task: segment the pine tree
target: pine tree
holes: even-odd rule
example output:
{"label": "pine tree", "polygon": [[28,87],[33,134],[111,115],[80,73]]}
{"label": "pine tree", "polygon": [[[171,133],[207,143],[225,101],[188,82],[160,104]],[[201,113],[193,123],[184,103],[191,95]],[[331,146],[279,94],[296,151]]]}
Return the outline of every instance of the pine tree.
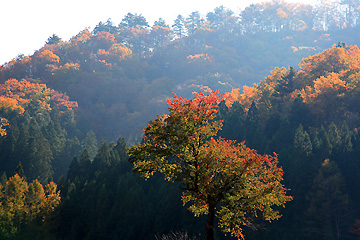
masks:
{"label": "pine tree", "polygon": [[341,144],[341,137],[336,125],[332,122],[329,127],[328,131],[328,135],[329,137],[330,143],[334,150],[340,150]]}
{"label": "pine tree", "polygon": [[307,132],[305,131],[304,130],[302,125],[300,124],[297,130],[296,131],[294,139],[294,149],[296,150],[297,154],[299,154],[302,156],[307,157],[311,155],[312,153],[312,144],[310,140],[310,138]]}
{"label": "pine tree", "polygon": [[308,197],[309,201],[309,207],[307,211],[308,221],[308,226],[306,230],[307,233],[311,239],[322,239],[326,240],[331,239],[341,239],[344,232],[348,230],[347,226],[349,214],[349,196],[345,191],[344,180],[340,171],[335,162],[326,159],[322,164],[317,175],[314,179],[312,189]]}
{"label": "pine tree", "polygon": [[98,142],[97,144],[97,139],[95,134],[91,129],[86,135],[82,142],[81,143],[82,148],[84,149],[86,148],[89,155],[90,159],[92,159],[96,156],[97,148]]}
{"label": "pine tree", "polygon": [[182,38],[185,34],[185,28],[184,17],[183,19],[182,15],[178,15],[172,26],[175,34],[180,38]]}

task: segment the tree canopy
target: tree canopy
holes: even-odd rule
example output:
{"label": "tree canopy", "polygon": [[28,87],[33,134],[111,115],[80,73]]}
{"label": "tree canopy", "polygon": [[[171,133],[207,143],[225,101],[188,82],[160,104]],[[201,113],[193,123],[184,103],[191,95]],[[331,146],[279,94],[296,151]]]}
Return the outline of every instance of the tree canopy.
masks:
{"label": "tree canopy", "polygon": [[253,220],[260,216],[264,219],[269,221],[280,218],[279,212],[273,206],[283,206],[286,202],[291,200],[291,196],[286,196],[286,190],[281,182],[283,173],[281,168],[277,167],[277,156],[261,155],[246,147],[244,143],[238,143],[215,137],[223,124],[220,120],[214,121],[220,100],[219,91],[211,91],[207,94],[195,93],[194,99],[185,99],[175,95],[172,100],[168,102],[170,115],[160,115],[144,129],[144,142],[128,149],[130,160],[134,166],[134,170],[140,173],[146,179],[158,171],[163,174],[166,180],[179,182],[184,191],[182,196],[183,204],[190,203],[189,209],[197,216],[204,214],[208,214],[208,220],[206,226],[206,233],[207,239],[214,239],[214,223],[215,212],[218,206],[219,208],[215,215],[219,218],[219,225],[222,231],[231,234],[239,239],[243,239],[242,226],[253,226]]}

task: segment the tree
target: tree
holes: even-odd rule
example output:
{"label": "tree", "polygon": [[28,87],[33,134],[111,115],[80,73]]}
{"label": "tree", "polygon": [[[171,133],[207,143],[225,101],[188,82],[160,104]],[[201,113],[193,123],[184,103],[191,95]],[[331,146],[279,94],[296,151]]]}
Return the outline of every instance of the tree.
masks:
{"label": "tree", "polygon": [[[207,239],[214,239],[214,219],[217,214],[221,230],[226,233],[230,233],[239,239],[243,239],[242,227],[252,225],[253,219],[261,215],[266,220],[271,221],[280,217],[278,212],[273,206],[283,206],[285,202],[290,201],[291,197],[286,195],[286,190],[281,183],[283,173],[281,168],[277,167],[277,156],[261,155],[254,150],[247,148],[244,143],[239,143],[218,138],[213,138],[222,127],[222,121],[215,121],[220,95],[218,91],[212,91],[208,94],[196,93],[193,99],[186,99],[179,97],[175,94],[172,101],[168,101],[170,115],[159,115],[155,120],[150,122],[144,130],[144,141],[127,149],[135,171],[140,173],[146,180],[156,172],[161,172],[166,180],[179,182],[183,190],[182,200],[184,204],[191,202],[189,209],[197,216],[204,214],[208,215],[206,230]],[[219,209],[216,213],[217,206]]]}
{"label": "tree", "polygon": [[94,34],[97,34],[99,32],[108,32],[112,34],[116,34],[117,32],[117,27],[115,26],[114,25],[111,19],[109,18],[105,23],[101,21],[96,26],[93,31]]}
{"label": "tree", "polygon": [[141,28],[148,27],[148,23],[145,17],[140,14],[141,15],[135,14],[129,12],[122,20],[122,22],[118,25],[121,27],[131,28],[133,27],[140,26]]}
{"label": "tree", "polygon": [[53,44],[59,44],[62,40],[60,37],[55,34],[54,34],[48,38],[46,42],[46,44],[50,45]]}
{"label": "tree", "polygon": [[339,169],[335,162],[326,159],[322,164],[316,177],[313,182],[312,190],[308,197],[310,206],[307,211],[307,214],[309,218],[308,227],[305,231],[315,239],[342,239],[344,236],[344,232],[348,225],[350,210],[349,198],[345,188],[345,182]]}
{"label": "tree", "polygon": [[216,7],[213,12],[211,12],[207,13],[206,17],[207,19],[214,28],[218,28],[226,24],[229,20],[233,14],[234,13],[230,10],[223,7],[225,6],[219,6],[221,7]]}
{"label": "tree", "polygon": [[296,151],[297,155],[301,155],[303,157],[307,157],[311,155],[312,153],[312,146],[309,135],[308,134],[305,130],[304,132],[303,126],[300,124],[296,131],[294,139],[294,147]]}
{"label": "tree", "polygon": [[164,19],[160,18],[158,20],[154,22],[153,26],[158,26],[165,27],[169,28],[169,26]]}
{"label": "tree", "polygon": [[182,15],[178,15],[175,21],[174,20],[174,24],[172,25],[174,33],[180,38],[181,38],[185,35],[184,31],[185,33],[185,21]]}
{"label": "tree", "polygon": [[200,26],[203,21],[200,16],[199,12],[198,11],[194,11],[196,12],[193,12],[187,17],[185,22],[185,26],[189,34],[194,34],[196,31]]}
{"label": "tree", "polygon": [[[17,174],[16,174],[8,180],[4,185],[0,184],[0,239],[34,239],[34,236],[43,237],[38,231],[44,231],[33,227],[37,226],[41,227],[48,221],[55,209],[60,204],[60,193],[57,189],[57,185],[53,182],[49,183],[44,187],[38,180],[34,180],[32,183],[28,184],[25,179]],[[21,238],[16,238],[17,235],[21,236],[25,230],[25,234],[31,234],[27,237]],[[30,224],[31,228],[27,229]],[[30,233],[26,233],[27,230]]]}

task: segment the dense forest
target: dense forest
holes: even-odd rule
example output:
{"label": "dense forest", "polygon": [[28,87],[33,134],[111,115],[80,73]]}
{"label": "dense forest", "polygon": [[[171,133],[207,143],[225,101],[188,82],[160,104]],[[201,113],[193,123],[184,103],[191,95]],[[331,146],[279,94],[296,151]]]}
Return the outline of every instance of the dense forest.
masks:
{"label": "dense forest", "polygon": [[[237,15],[220,5],[203,17],[196,11],[187,16],[179,15],[171,25],[160,18],[151,26],[141,14],[129,13],[119,23],[101,22],[93,29],[84,29],[66,42],[55,34],[49,37],[43,47],[29,56],[20,55],[0,67],[0,239],[204,239],[204,217],[195,218],[182,204],[180,187],[157,176],[145,181],[132,171],[125,147],[142,141],[142,128],[159,114],[168,113],[166,101],[175,92],[181,97],[192,98],[194,92],[209,92],[216,89],[223,93],[223,100],[219,105],[216,119],[224,121],[218,137],[239,141],[263,154],[277,153],[284,172],[284,183],[293,199],[281,210],[282,218],[267,224],[257,219],[257,230],[244,228],[245,239],[360,239],[360,165],[359,161],[360,147],[359,119],[360,81],[360,2],[346,0],[337,2],[324,1],[317,5],[291,4],[280,0],[251,5]],[[215,229],[216,239],[231,239]]]}

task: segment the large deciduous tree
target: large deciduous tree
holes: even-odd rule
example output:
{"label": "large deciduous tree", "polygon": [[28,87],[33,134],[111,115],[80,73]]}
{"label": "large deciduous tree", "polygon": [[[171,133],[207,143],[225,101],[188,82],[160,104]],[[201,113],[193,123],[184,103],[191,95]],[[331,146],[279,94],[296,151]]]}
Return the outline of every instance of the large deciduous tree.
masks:
{"label": "large deciduous tree", "polygon": [[220,229],[226,233],[230,233],[239,239],[243,238],[242,230],[243,226],[250,226],[255,218],[262,216],[266,220],[270,221],[280,217],[279,212],[272,207],[277,206],[283,206],[286,202],[291,200],[291,196],[286,196],[286,190],[281,182],[283,173],[282,169],[277,166],[277,156],[261,155],[254,150],[247,148],[244,143],[238,143],[215,137],[222,126],[222,121],[214,121],[221,99],[218,91],[212,91],[208,94],[196,93],[193,99],[185,99],[174,95],[173,99],[168,101],[170,114],[159,116],[155,120],[150,122],[144,130],[144,142],[127,149],[135,171],[141,173],[141,177],[148,178],[156,172],[161,172],[166,180],[179,182],[183,190],[182,200],[184,204],[191,203],[190,210],[197,216],[204,214],[208,215],[206,230],[207,239],[214,239],[214,217],[218,216]]}

